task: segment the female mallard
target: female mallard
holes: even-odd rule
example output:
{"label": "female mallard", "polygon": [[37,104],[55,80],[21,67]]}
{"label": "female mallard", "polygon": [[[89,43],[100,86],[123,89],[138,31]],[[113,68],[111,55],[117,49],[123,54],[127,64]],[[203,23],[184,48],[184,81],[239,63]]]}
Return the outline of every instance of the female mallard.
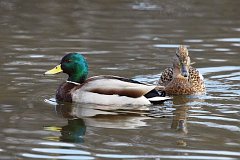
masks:
{"label": "female mallard", "polygon": [[170,98],[165,96],[165,91],[159,92],[157,91],[155,86],[138,82],[133,80],[121,77],[107,75],[95,76],[87,79],[88,71],[88,66],[87,62],[84,57],[80,54],[76,53],[69,53],[62,58],[61,63],[54,68],[44,73],[46,74],[54,74],[62,72],[68,74],[68,79],[59,86],[56,93],[56,98],[58,101],[75,102],[88,103],[92,103],[106,105],[114,105],[112,104],[121,105],[131,104],[138,105],[147,105],[156,102],[164,101]]}
{"label": "female mallard", "polygon": [[171,67],[166,68],[163,72],[159,80],[159,85],[161,85],[165,86],[165,90],[167,94],[192,94],[201,93],[205,91],[205,87],[203,79],[203,77],[194,67],[190,66],[190,58],[188,54],[188,49],[184,46],[180,45],[178,49],[177,50],[176,54],[173,59],[173,66]]}

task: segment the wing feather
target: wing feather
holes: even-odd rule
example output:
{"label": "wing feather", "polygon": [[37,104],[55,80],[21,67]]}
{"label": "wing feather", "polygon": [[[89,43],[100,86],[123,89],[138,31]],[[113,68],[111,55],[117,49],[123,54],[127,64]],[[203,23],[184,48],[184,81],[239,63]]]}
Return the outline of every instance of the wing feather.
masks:
{"label": "wing feather", "polygon": [[81,85],[81,90],[85,90],[86,91],[100,94],[111,95],[117,95],[131,97],[135,98],[140,97],[146,94],[152,90],[155,89],[156,86],[151,85],[138,82],[133,80],[120,77],[110,76],[95,76],[97,77],[92,77],[85,82],[85,83]]}

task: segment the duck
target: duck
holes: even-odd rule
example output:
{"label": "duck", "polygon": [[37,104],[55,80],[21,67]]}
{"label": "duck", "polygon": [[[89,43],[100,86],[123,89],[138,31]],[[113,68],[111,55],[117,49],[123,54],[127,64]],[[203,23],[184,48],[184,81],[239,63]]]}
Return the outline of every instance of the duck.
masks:
{"label": "duck", "polygon": [[56,92],[56,100],[64,102],[74,102],[94,104],[105,105],[148,105],[162,102],[171,98],[166,95],[165,91],[160,91],[165,88],[162,86],[158,86],[140,82],[132,79],[117,76],[109,75],[103,75],[95,76],[88,78],[88,65],[87,61],[84,56],[80,53],[76,52],[66,54],[61,60],[60,64],[53,68],[45,72],[44,75],[51,75],[59,73],[66,73],[68,76],[67,80],[59,85]]}
{"label": "duck", "polygon": [[165,69],[163,71],[159,79],[158,84],[158,85],[166,87],[165,88],[165,92],[169,95],[183,95],[200,94],[205,93],[206,90],[204,82],[204,79],[200,72],[195,68],[191,66],[191,61],[187,47],[183,45],[180,45],[177,49],[172,61],[172,66]]}

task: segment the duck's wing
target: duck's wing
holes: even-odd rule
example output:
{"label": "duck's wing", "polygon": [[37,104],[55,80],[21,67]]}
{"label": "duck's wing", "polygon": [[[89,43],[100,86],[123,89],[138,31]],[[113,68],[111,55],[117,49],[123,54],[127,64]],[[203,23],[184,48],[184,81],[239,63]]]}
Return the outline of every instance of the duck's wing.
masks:
{"label": "duck's wing", "polygon": [[194,80],[200,82],[198,81],[203,81],[204,79],[201,73],[195,68],[191,66],[190,66],[189,70],[190,78]]}
{"label": "duck's wing", "polygon": [[82,90],[95,93],[107,95],[117,95],[130,97],[135,98],[143,96],[151,91],[155,89],[156,86],[151,85],[143,83],[129,79],[121,77],[113,76],[94,76],[96,77],[92,77],[86,80],[86,82],[82,84],[81,89]]}
{"label": "duck's wing", "polygon": [[173,78],[173,68],[171,67],[169,67],[165,69],[162,73],[158,83],[159,85],[166,86],[170,81],[171,83],[171,81]]}
{"label": "duck's wing", "polygon": [[190,79],[190,83],[191,83],[193,88],[198,91],[201,92],[205,91],[205,88],[204,79],[202,75],[196,68],[192,67],[189,68]]}

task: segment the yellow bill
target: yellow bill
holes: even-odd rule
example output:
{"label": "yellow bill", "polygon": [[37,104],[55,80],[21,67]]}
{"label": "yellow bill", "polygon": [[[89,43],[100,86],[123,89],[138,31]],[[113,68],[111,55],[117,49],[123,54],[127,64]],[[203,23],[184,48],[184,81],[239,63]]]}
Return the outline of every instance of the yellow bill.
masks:
{"label": "yellow bill", "polygon": [[63,71],[61,68],[61,64],[58,65],[52,69],[47,71],[47,72],[44,73],[44,75],[48,75],[55,74],[59,73]]}

